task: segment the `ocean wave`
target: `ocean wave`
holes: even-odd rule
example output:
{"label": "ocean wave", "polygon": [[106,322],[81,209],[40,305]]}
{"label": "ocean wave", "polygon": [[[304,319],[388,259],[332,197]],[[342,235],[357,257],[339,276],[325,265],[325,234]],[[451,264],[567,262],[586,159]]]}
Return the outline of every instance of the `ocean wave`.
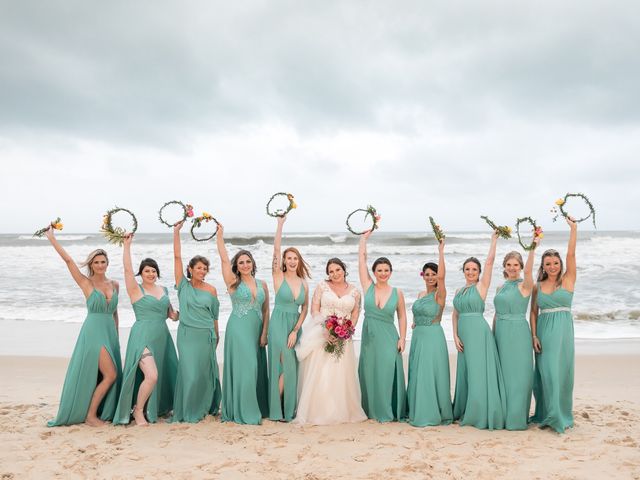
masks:
{"label": "ocean wave", "polygon": [[[56,235],[56,239],[60,241],[73,241],[86,240],[92,237],[92,235],[84,235],[78,234],[80,235],[69,234],[65,235],[63,234],[61,235]],[[19,235],[17,240],[27,240],[44,241],[48,241],[46,237],[35,237],[31,235]]]}
{"label": "ocean wave", "polygon": [[638,321],[640,318],[640,310],[617,310],[613,311],[599,313],[597,312],[583,312],[577,311],[573,313],[574,320],[579,321],[601,322],[624,321],[624,320],[631,321]]}

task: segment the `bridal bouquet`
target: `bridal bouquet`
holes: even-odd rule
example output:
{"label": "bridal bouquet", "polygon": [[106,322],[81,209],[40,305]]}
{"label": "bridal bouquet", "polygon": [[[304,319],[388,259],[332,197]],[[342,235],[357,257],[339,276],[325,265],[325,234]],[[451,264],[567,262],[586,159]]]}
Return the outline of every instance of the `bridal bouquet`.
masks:
{"label": "bridal bouquet", "polygon": [[344,351],[345,342],[352,337],[355,331],[355,327],[351,321],[335,315],[330,315],[325,321],[325,327],[330,335],[334,340],[333,342],[327,342],[324,348],[325,352],[332,354],[338,359],[343,355]]}

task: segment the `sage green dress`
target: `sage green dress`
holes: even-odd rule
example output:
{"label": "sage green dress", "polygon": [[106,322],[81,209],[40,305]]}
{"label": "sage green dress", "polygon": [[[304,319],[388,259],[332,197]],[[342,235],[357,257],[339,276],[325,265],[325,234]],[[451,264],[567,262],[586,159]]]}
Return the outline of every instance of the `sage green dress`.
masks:
{"label": "sage green dress", "polygon": [[114,288],[111,300],[107,302],[106,298],[102,292],[94,288],[86,301],[88,313],[82,326],[67,370],[58,411],[56,418],[48,422],[49,427],[77,424],[85,421],[94,391],[101,378],[98,367],[100,353],[103,346],[109,354],[116,368],[117,378],[106,394],[98,409],[98,417],[106,422],[113,419],[118,399],[122,377],[120,349],[117,332],[113,315],[117,308],[118,300],[118,293]]}
{"label": "sage green dress", "polygon": [[572,411],[574,376],[574,328],[571,310],[573,293],[563,288],[559,288],[551,294],[546,294],[538,287],[537,294],[537,301],[539,312],[537,319],[537,335],[541,344],[542,352],[536,355],[536,363],[534,377],[533,391],[536,401],[535,413],[531,420],[543,426],[548,426],[560,433],[573,426],[573,415]]}
{"label": "sage green dress", "polygon": [[[298,321],[300,313],[300,307],[305,303],[305,294],[304,285],[300,284],[300,291],[297,298],[294,298],[293,293],[286,280],[283,281],[275,297],[275,305],[269,320],[268,335],[269,383],[269,419],[274,420],[282,420],[291,421],[295,415],[297,404],[297,388],[298,366],[295,350],[287,347],[288,337]],[[283,376],[284,387],[282,400],[280,395],[279,384],[279,376]],[[299,330],[298,336],[302,335]]]}
{"label": "sage green dress", "polygon": [[217,339],[213,323],[218,319],[219,303],[217,297],[204,290],[194,288],[184,276],[177,287],[179,303],[180,319],[177,335],[177,343],[179,359],[173,406],[172,422],[183,422],[196,423],[209,414],[216,415],[219,409],[221,394],[218,365],[216,355]]}
{"label": "sage green dress", "polygon": [[152,295],[146,293],[140,284],[143,296],[132,304],[136,320],[131,329],[128,341],[121,392],[113,423],[118,424],[128,424],[130,420],[130,413],[137,399],[139,387],[144,379],[144,375],[138,366],[145,347],[151,353],[157,368],[157,383],[147,403],[146,410],[146,416],[149,422],[155,423],[159,417],[170,413],[173,408],[178,362],[176,351],[166,321],[170,304],[167,288],[164,288],[164,295],[159,299]]}
{"label": "sage green dress", "polygon": [[364,303],[364,317],[361,342],[361,347],[358,372],[362,396],[362,407],[367,416],[380,422],[385,422],[401,420],[406,417],[406,396],[405,381],[402,356],[397,347],[399,336],[394,323],[394,319],[398,301],[397,289],[393,288],[392,293],[383,308],[376,307],[375,298],[375,287],[373,283],[366,292]]}
{"label": "sage green dress", "polygon": [[522,279],[511,281],[507,280],[494,297],[494,303],[496,315],[495,328],[495,338],[502,370],[505,388],[506,406],[505,428],[509,430],[527,430],[531,401],[533,378],[533,353],[531,332],[526,317],[530,296],[523,297],[519,289]]}
{"label": "sage green dress", "polygon": [[412,333],[409,361],[407,396],[409,424],[419,427],[450,424],[453,419],[451,396],[449,361],[447,345],[443,329],[439,321],[435,321],[440,313],[441,308],[435,300],[435,291],[416,300],[412,307],[415,326]]}
{"label": "sage green dress", "polygon": [[459,420],[460,426],[469,425],[482,429],[503,429],[506,409],[504,382],[496,346],[491,330],[483,315],[485,304],[478,291],[475,284],[461,289],[455,296],[453,302],[458,314],[458,335],[463,344],[464,352],[458,352],[455,391],[453,407],[454,420]]}
{"label": "sage green dress", "polygon": [[267,417],[269,413],[268,398],[268,381],[266,355],[266,348],[259,345],[263,322],[262,307],[266,297],[263,288],[262,281],[256,280],[257,292],[255,300],[248,286],[242,281],[231,295],[232,309],[225,332],[223,378],[222,421],[229,421],[241,424],[260,424],[262,418]]}

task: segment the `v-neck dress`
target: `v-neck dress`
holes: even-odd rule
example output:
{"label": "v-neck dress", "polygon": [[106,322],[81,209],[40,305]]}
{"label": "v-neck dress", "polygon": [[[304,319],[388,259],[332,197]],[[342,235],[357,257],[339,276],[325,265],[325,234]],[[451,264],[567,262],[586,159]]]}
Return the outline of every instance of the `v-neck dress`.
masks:
{"label": "v-neck dress", "polygon": [[375,301],[375,286],[372,282],[365,295],[364,304],[364,317],[361,342],[361,347],[358,371],[362,396],[362,406],[367,416],[380,422],[398,421],[406,418],[406,396],[405,381],[402,356],[397,347],[399,336],[394,321],[398,300],[397,288],[393,288],[391,295],[383,307],[379,308]]}
{"label": "v-neck dress", "polygon": [[256,280],[256,295],[254,299],[248,286],[242,281],[231,294],[232,310],[225,331],[223,376],[222,421],[229,421],[241,424],[260,424],[262,419],[268,416],[268,381],[266,355],[266,348],[259,345],[263,321],[262,306],[266,299],[261,280]]}
{"label": "v-neck dress", "polygon": [[118,304],[118,293],[114,288],[112,297],[109,303],[101,291],[94,289],[86,300],[88,312],[79,334],[67,371],[62,392],[59,409],[56,418],[48,422],[48,426],[59,426],[77,424],[85,421],[94,391],[99,380],[99,373],[98,364],[101,350],[104,347],[111,357],[117,372],[117,379],[108,391],[98,409],[98,417],[105,421],[113,420],[121,384],[121,362],[119,341],[114,319],[114,314]]}
{"label": "v-neck dress", "polygon": [[[285,278],[276,294],[274,308],[270,317],[268,332],[269,389],[269,419],[274,420],[280,420],[291,421],[295,415],[297,404],[297,387],[298,363],[294,348],[288,348],[287,344],[289,335],[298,321],[300,314],[300,310],[305,301],[305,289],[301,281],[299,295],[295,298],[292,290]],[[283,394],[281,399],[279,387],[279,380],[282,375],[283,381]],[[299,337],[302,332],[298,332]]]}
{"label": "v-neck dress", "polygon": [[533,390],[536,402],[535,413],[531,420],[543,426],[548,426],[560,433],[573,426],[573,399],[575,348],[574,343],[574,328],[571,310],[573,293],[563,288],[559,288],[550,294],[543,293],[538,285],[537,300],[539,311],[537,319],[537,335],[541,344],[542,350],[536,357]]}

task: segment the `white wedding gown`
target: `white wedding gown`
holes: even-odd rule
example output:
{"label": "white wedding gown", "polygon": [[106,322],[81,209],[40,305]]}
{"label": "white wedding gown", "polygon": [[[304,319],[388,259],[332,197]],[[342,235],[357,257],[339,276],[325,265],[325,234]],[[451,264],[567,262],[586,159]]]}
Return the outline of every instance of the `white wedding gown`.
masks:
{"label": "white wedding gown", "polygon": [[349,318],[354,307],[359,300],[360,295],[357,289],[353,288],[342,297],[338,297],[324,281],[318,285],[314,294],[314,299],[320,297],[320,315],[308,317],[303,326],[302,333],[296,352],[299,361],[298,396],[297,414],[294,423],[302,424],[323,425],[360,422],[368,419],[361,406],[361,396],[353,343],[352,339],[346,342],[344,352],[340,359],[324,351],[324,346],[328,338],[324,326],[324,320],[329,316],[334,314],[340,317]]}

